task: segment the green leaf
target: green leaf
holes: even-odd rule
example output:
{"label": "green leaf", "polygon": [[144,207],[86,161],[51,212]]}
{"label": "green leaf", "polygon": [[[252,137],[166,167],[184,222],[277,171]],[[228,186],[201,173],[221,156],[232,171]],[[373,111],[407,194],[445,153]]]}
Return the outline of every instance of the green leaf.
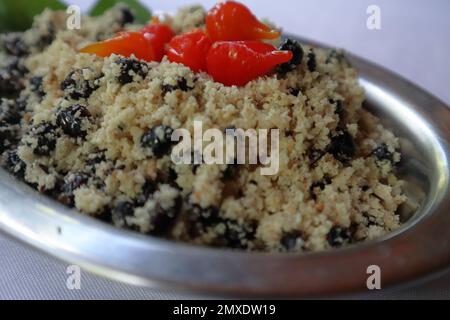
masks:
{"label": "green leaf", "polygon": [[32,24],[34,16],[39,14],[46,8],[57,10],[64,10],[67,6],[59,0],[0,0],[0,31],[19,31],[28,29]]}
{"label": "green leaf", "polygon": [[139,23],[144,24],[148,23],[151,17],[151,13],[149,9],[143,5],[137,0],[99,0],[90,11],[90,16],[97,16],[103,14],[107,10],[119,3],[122,3],[126,5],[131,8],[133,12],[136,16],[136,22]]}

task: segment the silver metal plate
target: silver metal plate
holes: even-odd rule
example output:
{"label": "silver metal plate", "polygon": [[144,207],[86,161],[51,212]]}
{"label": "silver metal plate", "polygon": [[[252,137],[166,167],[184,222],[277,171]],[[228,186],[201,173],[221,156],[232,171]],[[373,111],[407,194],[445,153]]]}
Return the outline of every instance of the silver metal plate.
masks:
{"label": "silver metal plate", "polygon": [[[407,221],[401,229],[378,240],[322,253],[294,254],[246,253],[199,247],[162,240],[118,229],[72,211],[32,190],[0,169],[0,229],[15,238],[65,261],[78,264],[86,269],[103,276],[135,284],[148,286],[173,287],[210,293],[246,296],[329,296],[366,290],[367,266],[375,264],[381,268],[383,287],[404,283],[432,274],[450,266],[450,197],[449,176],[450,110],[445,104],[409,82],[382,68],[352,55],[349,59],[360,74],[360,83],[365,89],[367,97],[367,107],[381,118],[383,123],[400,137],[403,157],[400,174],[407,182],[406,191],[410,199],[409,204],[403,207],[402,216]],[[418,204],[420,209],[412,210]]]}

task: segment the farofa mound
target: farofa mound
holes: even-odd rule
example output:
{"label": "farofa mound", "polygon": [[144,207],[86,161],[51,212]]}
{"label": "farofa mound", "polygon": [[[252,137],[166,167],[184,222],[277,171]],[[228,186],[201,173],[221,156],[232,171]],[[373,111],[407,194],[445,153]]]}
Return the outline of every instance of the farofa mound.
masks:
{"label": "farofa mound", "polygon": [[[130,11],[124,7],[117,7],[98,18],[84,17],[80,31],[65,31],[65,13],[47,11],[37,18],[32,29],[24,33],[3,35],[0,76],[1,109],[0,130],[2,165],[16,176],[40,191],[81,212],[125,228],[143,233],[196,244],[260,251],[317,251],[374,238],[398,228],[400,224],[396,209],[407,199],[402,193],[402,181],[395,175],[395,166],[400,160],[398,139],[380,124],[377,118],[362,108],[364,93],[357,81],[357,74],[341,51],[327,51],[303,45],[304,60],[294,71],[277,73],[253,81],[243,88],[227,87],[215,82],[205,73],[195,74],[185,67],[165,60],[160,63],[148,63],[114,55],[105,59],[77,52],[86,43],[109,37],[118,30],[135,28],[128,23]],[[262,176],[254,165],[174,165],[170,156],[171,146],[170,135],[174,129],[183,128],[193,131],[193,120],[202,120],[204,128],[280,129],[280,166],[278,175]],[[203,25],[205,12],[201,7],[182,10],[166,20],[178,33]]]}

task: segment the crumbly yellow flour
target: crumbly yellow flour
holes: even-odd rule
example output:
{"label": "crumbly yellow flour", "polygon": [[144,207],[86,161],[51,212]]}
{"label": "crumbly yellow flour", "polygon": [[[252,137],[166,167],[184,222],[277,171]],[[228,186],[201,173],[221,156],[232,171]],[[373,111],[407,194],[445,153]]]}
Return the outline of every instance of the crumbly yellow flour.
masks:
{"label": "crumbly yellow flour", "polygon": [[[195,74],[182,65],[170,63],[165,59],[160,63],[148,63],[114,55],[105,59],[77,52],[86,43],[109,37],[124,28],[137,28],[122,21],[124,8],[118,7],[99,18],[84,18],[80,31],[65,30],[65,13],[48,11],[36,19],[35,26],[24,34],[5,36],[5,48],[14,36],[29,51],[18,59],[11,47],[3,53],[0,86],[2,94],[0,132],[3,144],[3,165],[35,188],[84,213],[113,223],[119,227],[189,243],[251,250],[274,251],[318,251],[378,237],[399,227],[397,208],[407,199],[402,193],[402,182],[395,174],[400,157],[397,138],[380,124],[377,118],[362,108],[365,96],[357,81],[357,74],[340,51],[327,51],[303,45],[304,57],[298,68],[284,75],[275,73],[253,81],[243,88],[227,87],[215,82],[205,73]],[[160,130],[160,143],[166,143],[164,135],[179,127],[193,131],[194,120],[202,121],[204,128],[280,129],[280,170],[275,176],[261,176],[255,165],[174,165],[170,157],[170,144],[151,149],[145,139]],[[167,20],[178,33],[203,25],[205,13],[201,7],[187,8]],[[19,114],[19,121],[9,121],[6,116],[11,109]],[[18,88],[8,88],[6,82],[14,76]]]}

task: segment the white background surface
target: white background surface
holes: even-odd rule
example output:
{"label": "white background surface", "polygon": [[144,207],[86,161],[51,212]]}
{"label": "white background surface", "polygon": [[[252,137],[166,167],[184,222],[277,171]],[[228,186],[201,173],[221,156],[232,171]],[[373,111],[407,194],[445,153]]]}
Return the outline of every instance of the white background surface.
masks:
{"label": "white background surface", "polygon": [[[450,104],[450,0],[276,0],[243,0],[259,17],[267,17],[288,32],[346,49],[358,55],[373,61],[396,72],[419,85]],[[71,291],[66,288],[66,265],[14,242],[0,235],[0,299],[21,298],[39,299],[76,298],[87,299],[94,298],[99,299],[118,298],[129,299],[189,298],[194,296],[177,295],[172,292],[131,287],[84,273],[82,277],[82,289],[78,291]],[[450,274],[438,280],[395,292],[381,294],[383,298],[450,298]],[[210,7],[216,1],[174,0],[144,0],[151,8],[166,11],[174,11],[176,7],[194,2]],[[366,28],[366,9],[371,3],[381,7],[382,29],[378,31],[371,31]],[[95,1],[88,0],[70,1],[86,9]]]}

